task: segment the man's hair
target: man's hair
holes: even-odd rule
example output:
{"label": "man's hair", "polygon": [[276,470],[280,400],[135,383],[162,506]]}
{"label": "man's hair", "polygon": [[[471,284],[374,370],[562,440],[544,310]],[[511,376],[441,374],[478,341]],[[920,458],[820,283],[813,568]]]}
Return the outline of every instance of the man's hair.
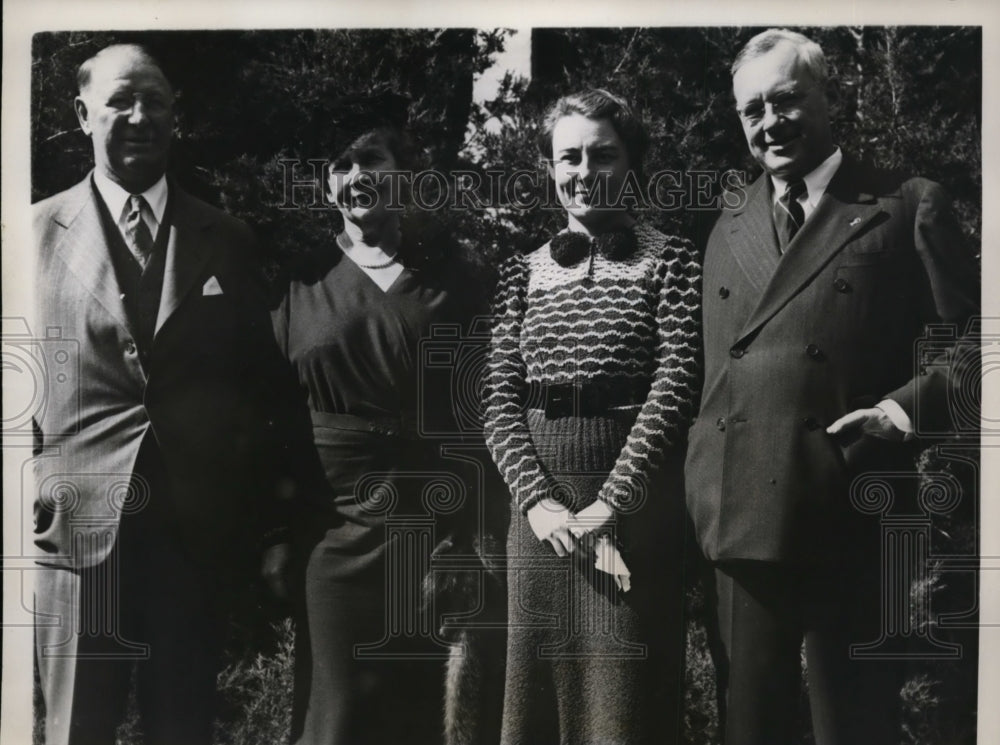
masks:
{"label": "man's hair", "polygon": [[104,58],[117,55],[131,55],[157,68],[166,80],[166,76],[161,65],[148,49],[142,45],[128,43],[130,44],[113,44],[102,49],[81,64],[77,72],[77,83],[79,95],[83,95],[90,85],[94,67]]}
{"label": "man's hair", "polygon": [[731,74],[735,75],[744,64],[769,52],[781,44],[789,43],[795,48],[799,62],[806,68],[815,82],[821,84],[826,82],[828,75],[827,65],[824,53],[818,44],[802,34],[785,29],[776,29],[772,28],[758,34],[749,40],[736,57],[731,67]]}
{"label": "man's hair", "polygon": [[542,122],[542,126],[538,136],[538,149],[544,158],[549,159],[553,158],[552,143],[553,131],[558,121],[564,117],[577,114],[593,119],[607,119],[623,142],[629,159],[629,168],[641,175],[643,162],[649,143],[649,138],[645,127],[640,119],[625,100],[603,89],[592,88],[559,98],[548,110]]}

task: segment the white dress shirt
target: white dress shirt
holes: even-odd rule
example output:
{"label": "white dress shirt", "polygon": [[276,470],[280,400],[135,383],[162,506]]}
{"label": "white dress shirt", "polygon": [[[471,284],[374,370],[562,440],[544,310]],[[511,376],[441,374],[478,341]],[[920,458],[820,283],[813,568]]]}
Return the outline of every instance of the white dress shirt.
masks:
{"label": "white dress shirt", "polygon": [[[94,182],[111,215],[115,220],[120,233],[128,245],[129,239],[126,230],[126,222],[130,209],[129,201],[130,193],[96,169],[94,175]],[[164,174],[158,181],[141,194],[151,209],[142,211],[142,216],[155,242],[158,229],[163,220],[167,200],[168,190],[166,178]]]}
{"label": "white dress shirt", "polygon": [[[807,192],[797,200],[802,205],[805,219],[807,219],[815,209],[843,160],[842,152],[838,146],[831,155],[802,179],[807,187]],[[772,199],[775,203],[786,190],[788,181],[775,175],[770,176],[774,187]]]}

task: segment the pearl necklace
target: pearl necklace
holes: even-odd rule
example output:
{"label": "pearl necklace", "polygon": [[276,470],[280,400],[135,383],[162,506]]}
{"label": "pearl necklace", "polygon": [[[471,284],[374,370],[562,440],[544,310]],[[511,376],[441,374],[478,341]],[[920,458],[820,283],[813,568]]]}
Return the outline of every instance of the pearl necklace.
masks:
{"label": "pearl necklace", "polygon": [[374,270],[378,270],[388,268],[398,262],[395,256],[392,256],[387,262],[379,264],[366,264],[358,263],[358,266],[365,269]]}
{"label": "pearl necklace", "polygon": [[[364,264],[352,258],[359,267],[370,270],[379,270],[388,268],[399,262],[396,255],[392,255],[386,262],[377,264]],[[343,232],[337,235],[336,241],[338,246],[346,254],[347,250],[343,242]]]}

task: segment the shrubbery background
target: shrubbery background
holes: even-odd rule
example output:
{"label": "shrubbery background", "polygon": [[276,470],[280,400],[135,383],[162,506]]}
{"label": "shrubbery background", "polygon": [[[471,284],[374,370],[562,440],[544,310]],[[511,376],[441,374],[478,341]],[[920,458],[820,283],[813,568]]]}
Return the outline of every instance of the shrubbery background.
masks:
{"label": "shrubbery background", "polygon": [[[246,220],[259,232],[271,268],[287,265],[297,254],[330,245],[339,223],[334,210],[284,209],[284,161],[335,157],[355,133],[367,97],[392,92],[409,99],[409,129],[423,147],[423,165],[444,172],[537,169],[540,161],[534,144],[540,112],[557,96],[585,86],[607,87],[636,103],[653,137],[646,172],[664,169],[718,173],[734,167],[755,175],[732,105],[728,67],[740,45],[760,28],[536,29],[532,34],[531,79],[505,77],[496,98],[478,105],[472,101],[473,77],[487,68],[513,32],[464,29],[107,33],[36,34],[33,43],[31,131],[33,202],[80,181],[92,165],[91,144],[78,128],[72,106],[78,64],[113,41],[138,41],[153,47],[178,92],[176,138],[171,159],[173,177],[190,191]],[[800,29],[824,46],[831,68],[834,126],[839,145],[852,154],[942,182],[950,190],[969,249],[978,253],[981,233],[981,29],[970,27],[831,27]],[[283,742],[289,710],[291,625],[250,591],[231,638],[229,665],[219,679],[225,704],[218,742],[245,745]],[[957,745],[975,741],[976,631],[936,629],[934,634],[963,644],[961,660],[914,662],[903,695],[906,744]],[[513,195],[493,209],[445,211],[432,217],[482,270],[485,282],[503,256],[540,245],[558,227],[559,213],[517,210]],[[698,590],[693,587],[686,725],[690,743],[712,743],[715,736],[715,694]],[[932,538],[935,555],[975,556],[979,552],[975,476],[961,476],[970,496],[958,511],[936,522]],[[914,595],[935,608],[959,613],[975,607],[975,577],[938,568]],[[705,212],[682,209],[647,213],[647,218],[664,230],[697,237],[707,221]],[[133,722],[121,732],[124,743],[137,741]]]}
{"label": "shrubbery background", "polygon": [[[512,32],[463,29],[39,34],[34,38],[32,88],[32,200],[63,190],[84,176],[92,163],[90,141],[79,131],[72,106],[77,65],[110,42],[137,40],[152,46],[179,92],[177,133],[171,168],[181,185],[252,223],[277,257],[329,242],[336,216],[321,211],[276,209],[285,202],[282,159],[334,158],[356,132],[366,96],[389,90],[409,98],[409,128],[425,149],[423,164],[444,172],[537,169],[540,161],[534,144],[540,112],[559,95],[587,86],[607,87],[634,102],[648,122],[652,140],[646,171],[665,169],[716,173],[735,167],[756,174],[732,106],[728,67],[736,51],[758,28],[660,28],[652,29],[536,29],[532,34],[531,79],[506,78],[496,98],[478,106],[472,101],[473,77],[487,68]],[[802,28],[822,45],[829,59],[838,143],[852,154],[941,181],[953,195],[965,234],[977,245],[981,226],[981,30],[969,27]],[[558,220],[558,213],[518,210],[509,204],[478,213],[467,210],[437,216],[482,265],[493,265],[508,253],[542,244]],[[694,232],[704,214],[680,209],[648,215],[663,229]]]}

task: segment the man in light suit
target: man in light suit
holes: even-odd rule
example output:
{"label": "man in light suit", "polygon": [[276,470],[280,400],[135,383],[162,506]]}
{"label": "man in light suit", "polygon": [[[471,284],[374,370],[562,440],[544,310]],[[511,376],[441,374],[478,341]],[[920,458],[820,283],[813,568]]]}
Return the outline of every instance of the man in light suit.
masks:
{"label": "man in light suit", "polygon": [[263,292],[251,269],[254,240],[247,226],[183,192],[165,176],[173,125],[173,90],[157,63],[141,46],[115,45],[101,51],[80,66],[75,106],[81,128],[93,141],[95,168],[81,183],[33,206],[39,326],[62,339],[79,369],[79,386],[53,387],[36,427],[35,543],[39,552],[36,588],[36,653],[46,707],[45,740],[49,745],[111,743],[124,714],[131,673],[137,662],[137,699],[147,745],[195,745],[212,742],[213,701],[225,618],[225,589],[254,558],[257,532],[274,508],[280,446],[273,433],[274,406],[280,399],[281,374]]}
{"label": "man in light suit", "polygon": [[940,186],[924,179],[900,177],[856,162],[834,144],[825,94],[826,66],[821,48],[801,34],[772,29],[751,39],[732,67],[736,106],[751,153],[765,173],[745,189],[740,205],[721,214],[707,241],[704,272],[705,379],[700,411],[690,435],[686,469],[688,503],[702,551],[713,566],[722,657],[719,680],[726,691],[726,745],[782,745],[800,741],[795,730],[801,677],[800,644],[805,643],[813,731],[818,745],[897,744],[900,669],[886,662],[851,658],[850,645],[877,641],[880,634],[880,528],[877,516],[864,515],[851,505],[850,484],[862,472],[913,470],[914,429],[942,431],[948,424],[948,388],[955,380],[946,360],[922,372],[914,368],[914,345],[928,323],[952,322],[962,328],[977,307],[976,273]]}

